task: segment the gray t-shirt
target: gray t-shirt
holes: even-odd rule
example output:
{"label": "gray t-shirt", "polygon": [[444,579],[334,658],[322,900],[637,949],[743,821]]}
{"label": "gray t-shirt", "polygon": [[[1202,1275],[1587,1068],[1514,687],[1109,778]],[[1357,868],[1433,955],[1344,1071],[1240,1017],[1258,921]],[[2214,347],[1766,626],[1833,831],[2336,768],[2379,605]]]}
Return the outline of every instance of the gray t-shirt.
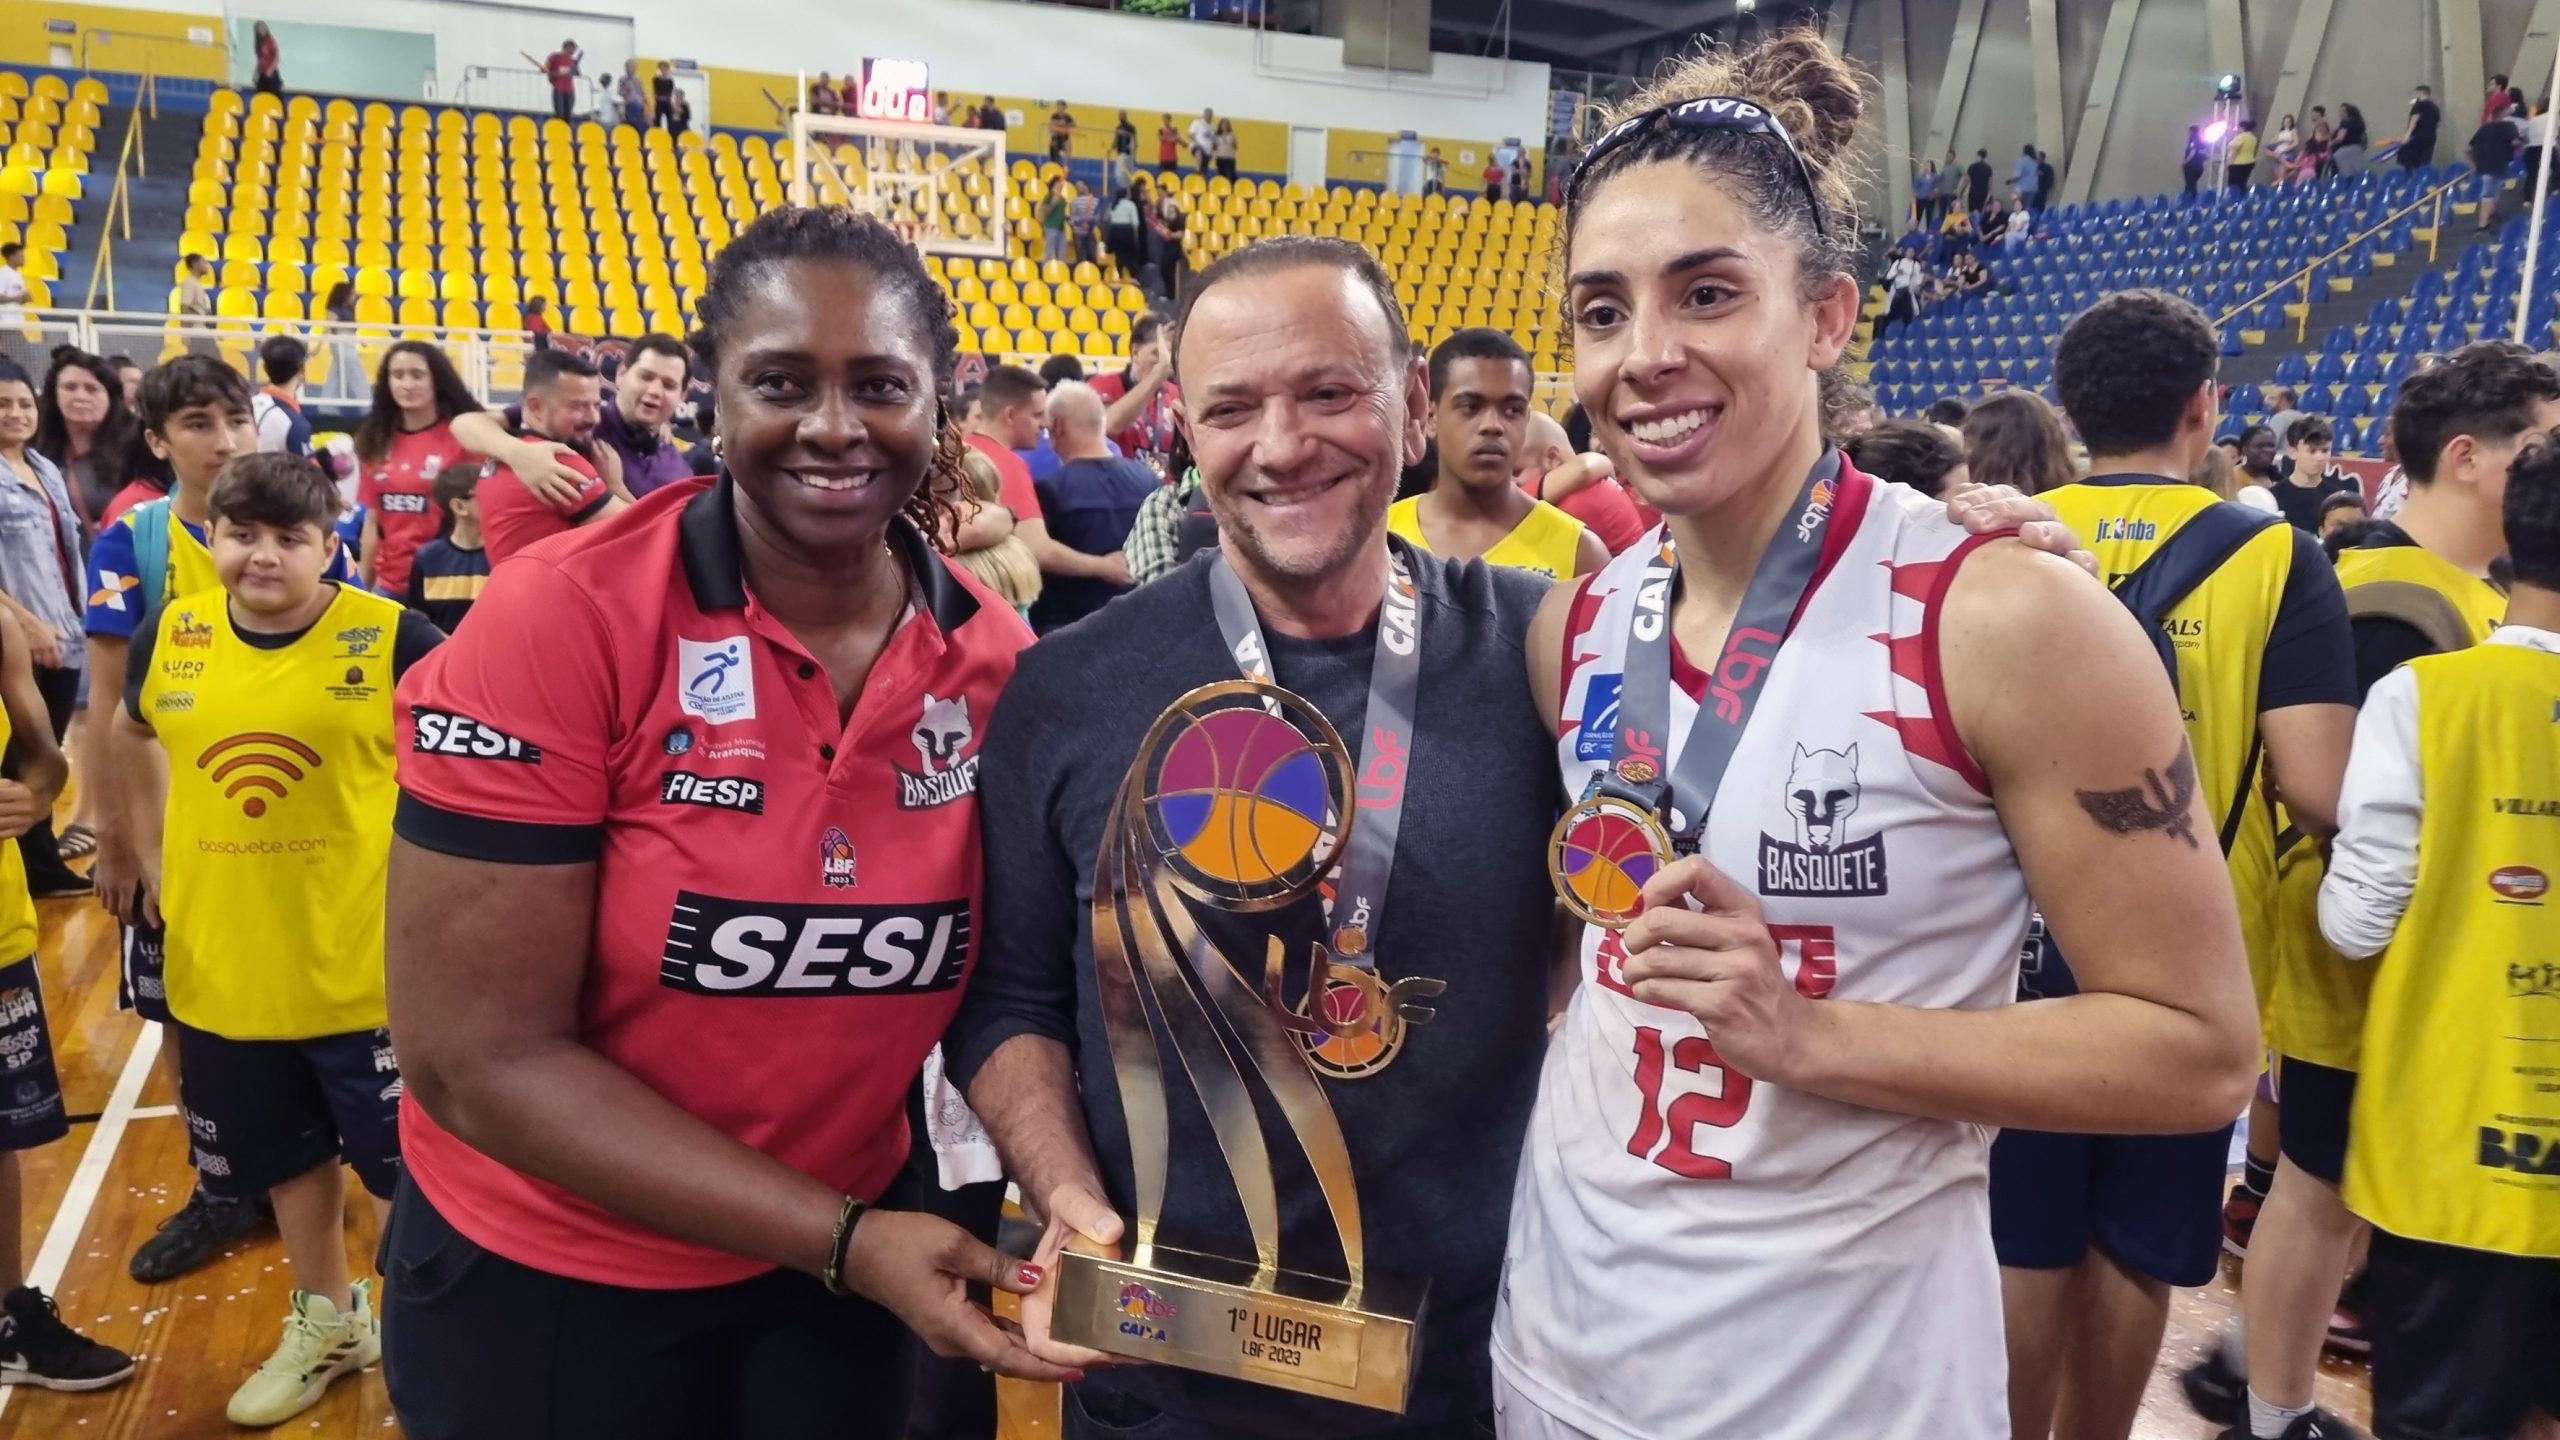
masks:
{"label": "gray t-shirt", "polygon": [[[1099,1372],[1076,1388],[1085,1406],[1188,1416],[1202,1434],[1336,1437],[1481,1415],[1491,1408],[1488,1347],[1514,1175],[1542,1059],[1552,897],[1544,866],[1545,841],[1560,804],[1553,742],[1528,689],[1522,643],[1544,583],[1515,571],[1416,555],[1422,662],[1401,836],[1374,946],[1382,978],[1425,975],[1447,982],[1433,1022],[1409,1029],[1397,1059],[1364,1079],[1323,1082],[1349,1144],[1371,1264],[1431,1282],[1410,1408],[1400,1417],[1163,1366]],[[1004,1040],[1023,1033],[1062,1040],[1077,1056],[1084,1111],[1111,1200],[1128,1217],[1133,1193],[1127,1139],[1093,982],[1089,903],[1107,810],[1146,729],[1172,701],[1198,685],[1238,677],[1213,620],[1204,556],[1026,650],[984,733],[979,781],[987,882],[981,955],[961,1015],[945,1041],[952,1074],[964,1084]],[[1250,1238],[1201,1106],[1176,1063],[1167,1063],[1171,1169],[1164,1215],[1167,1242],[1250,1256]],[[1342,640],[1297,641],[1265,628],[1277,681],[1321,709],[1356,752],[1363,736],[1375,626]],[[1279,1177],[1284,1266],[1338,1275],[1339,1256],[1320,1191],[1265,1100],[1265,1120]],[[1193,911],[1227,954],[1258,970],[1270,934],[1298,959],[1293,1001],[1322,920],[1315,901],[1252,918]]]}

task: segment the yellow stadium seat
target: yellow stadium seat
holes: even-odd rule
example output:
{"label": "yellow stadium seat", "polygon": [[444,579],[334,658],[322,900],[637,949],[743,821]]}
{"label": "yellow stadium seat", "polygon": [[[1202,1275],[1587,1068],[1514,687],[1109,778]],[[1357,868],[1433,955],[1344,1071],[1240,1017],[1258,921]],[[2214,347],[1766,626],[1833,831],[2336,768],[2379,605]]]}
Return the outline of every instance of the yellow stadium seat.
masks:
{"label": "yellow stadium seat", "polygon": [[472,276],[448,270],[437,284],[437,293],[440,298],[448,302],[476,303],[479,298],[479,289]]}
{"label": "yellow stadium seat", "polygon": [[261,266],[252,260],[228,259],[218,268],[218,284],[222,286],[239,287],[253,290],[262,282]]}
{"label": "yellow stadium seat", "polygon": [[601,297],[595,284],[590,280],[563,277],[561,284],[561,293],[565,303],[574,308],[595,309],[603,308]]}
{"label": "yellow stadium seat", "polygon": [[464,300],[448,300],[442,308],[442,324],[449,329],[479,329],[482,323],[480,308],[476,303]]}
{"label": "yellow stadium seat", "polygon": [[363,263],[352,278],[357,296],[387,299],[394,293],[392,277],[386,265],[377,263]]}
{"label": "yellow stadium seat", "polygon": [[590,305],[573,307],[569,312],[568,329],[573,333],[592,336],[606,334],[604,316],[600,309]]}
{"label": "yellow stadium seat", "polygon": [[397,323],[405,327],[433,328],[437,322],[436,310],[433,301],[422,297],[403,297],[397,309]]}
{"label": "yellow stadium seat", "polygon": [[513,307],[520,304],[523,296],[516,278],[510,275],[493,275],[482,278],[481,287],[482,297],[491,307],[493,311],[500,306]]}
{"label": "yellow stadium seat", "polygon": [[249,288],[221,288],[216,298],[216,315],[225,318],[254,318],[258,312],[257,298]]}
{"label": "yellow stadium seat", "polygon": [[520,309],[515,302],[493,302],[487,308],[484,317],[485,328],[501,331],[514,331],[523,329],[523,317]]}

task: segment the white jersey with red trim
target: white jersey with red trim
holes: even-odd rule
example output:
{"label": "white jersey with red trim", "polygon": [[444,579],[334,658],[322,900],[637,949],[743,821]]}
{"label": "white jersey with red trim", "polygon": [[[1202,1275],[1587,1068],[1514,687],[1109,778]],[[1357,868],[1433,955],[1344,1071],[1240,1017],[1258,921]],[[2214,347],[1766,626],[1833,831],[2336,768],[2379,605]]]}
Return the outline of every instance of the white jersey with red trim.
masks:
{"label": "white jersey with red trim", "polygon": [[[1523,1397],[1571,1426],[1607,1440],[1776,1440],[1853,1435],[1865,1440],[1969,1440],[2007,1435],[2002,1309],[1986,1199],[1989,1129],[1853,1105],[1755,1081],[1723,1066],[1695,1016],[1638,1002],[1626,986],[1618,935],[1587,932],[1581,981],[1548,1053],[1515,1194],[1494,1361]],[[1971,542],[1933,499],[1844,470],[1813,588],[1778,658],[1729,643],[1714,685],[1675,657],[1668,755],[1677,756],[1704,694],[1734,682],[1763,688],[1710,810],[1701,853],[1756,894],[1791,980],[1808,997],[1934,1008],[1986,1009],[2011,1002],[2030,909],[2024,879],[1981,776],[1947,718],[1936,651],[1938,606]],[[1560,762],[1567,793],[1578,796],[1609,761],[1627,639],[1653,543],[1639,543],[1591,579],[1567,625]]]}

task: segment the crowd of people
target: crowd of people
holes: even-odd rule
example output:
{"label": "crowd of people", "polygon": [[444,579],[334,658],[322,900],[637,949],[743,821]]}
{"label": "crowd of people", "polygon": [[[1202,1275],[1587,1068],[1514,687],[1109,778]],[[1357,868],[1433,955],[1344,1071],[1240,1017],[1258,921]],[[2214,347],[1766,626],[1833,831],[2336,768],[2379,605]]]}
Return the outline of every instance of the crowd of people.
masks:
{"label": "crowd of people", "polygon": [[[1883,424],[1841,366],[1861,317],[1856,164],[1868,103],[1856,69],[1807,31],[1689,56],[1618,108],[1559,192],[1573,406],[1551,417],[1515,341],[1472,328],[1419,352],[1379,261],[1339,238],[1267,238],[1169,286],[1118,368],[996,366],[961,391],[952,303],[913,247],[850,209],[760,215],[713,262],[691,339],[638,337],[611,378],[560,346],[531,354],[518,407],[489,412],[432,343],[390,346],[344,447],[300,417],[301,342],[262,345],[259,386],[205,354],[138,375],[76,351],[0,384],[0,689],[8,736],[0,926],[32,996],[37,895],[93,890],[126,929],[126,995],[177,1073],[196,1191],[132,1258],[137,1280],[166,1281],[273,1227],[295,1281],[279,1344],[229,1401],[235,1423],[276,1426],[377,1357],[406,1435],[704,1436],[991,1433],[993,1374],[1062,1384],[1069,1440],[1301,1435],[1383,1424],[1336,1401],[1068,1344],[1055,1322],[1061,1254],[1157,1240],[1255,1255],[1225,1169],[1179,1149],[1163,1169],[1115,1071],[1098,931],[1132,758],[1161,716],[1213,681],[1280,685],[1362,751],[1357,802],[1384,868],[1252,913],[1196,907],[1187,963],[1310,952],[1434,986],[1432,1008],[1384,1013],[1356,986],[1269,972],[1356,1179],[1366,1246],[1429,1285],[1399,1437],[2129,1435],[2178,1288],[2243,1252],[2247,1322],[2183,1379],[2227,1440],[2319,1440],[2348,1433],[2311,1395],[2332,1332],[2369,1348],[2382,1437],[2542,1435],[2560,1422],[2548,1341],[2560,1291],[2548,893],[2560,815],[2560,367],[2515,345],[2470,344],[2409,377],[2391,415],[2401,498],[2357,523],[2314,415],[2216,446],[2218,337],[2187,301],[2141,290],[2101,298],[2056,343],[2054,408],[2022,391]],[[112,1386],[135,1361],[78,1335],[21,1274],[1,1274],[0,1356],[36,1384]],[[0,1156],[61,1136],[50,1057],[18,1045]],[[346,1253],[345,1169],[376,1202],[381,1285]],[[1604,810],[1643,844],[1613,880],[1569,859]],[[1281,1168],[1272,1213],[1316,1215],[1341,1177]],[[92,872],[45,825],[76,764]],[[1007,1177],[1041,1235],[1026,1257],[993,1246]],[[1188,1141],[1210,1081],[1165,1068],[1163,1100]],[[697,372],[712,396],[707,450],[680,413]],[[2226,1196],[2228,1148],[2245,1109],[2249,1166]]]}

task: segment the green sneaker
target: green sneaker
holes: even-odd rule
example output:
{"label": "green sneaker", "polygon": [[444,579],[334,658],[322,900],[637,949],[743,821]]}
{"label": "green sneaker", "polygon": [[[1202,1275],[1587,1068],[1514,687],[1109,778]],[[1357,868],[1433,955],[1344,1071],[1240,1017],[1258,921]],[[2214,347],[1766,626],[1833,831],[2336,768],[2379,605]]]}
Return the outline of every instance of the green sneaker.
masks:
{"label": "green sneaker", "polygon": [[342,1315],[328,1300],[310,1292],[295,1290],[279,1347],[233,1395],[226,1410],[234,1424],[257,1427],[278,1425],[315,1405],[335,1378],[378,1362],[381,1350],[379,1323],[371,1303],[371,1281],[354,1284],[352,1310]]}

